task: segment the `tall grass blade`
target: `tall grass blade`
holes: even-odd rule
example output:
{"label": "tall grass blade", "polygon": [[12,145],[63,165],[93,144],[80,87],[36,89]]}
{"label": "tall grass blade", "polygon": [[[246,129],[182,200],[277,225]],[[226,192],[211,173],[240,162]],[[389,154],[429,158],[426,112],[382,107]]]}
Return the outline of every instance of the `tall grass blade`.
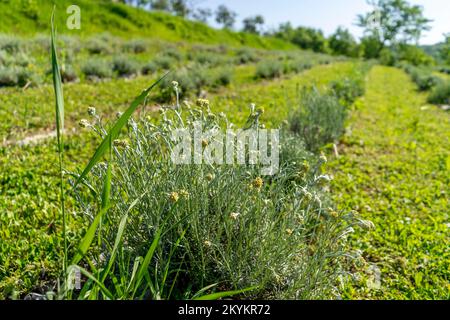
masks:
{"label": "tall grass blade", "polygon": [[64,100],[61,76],[56,47],[56,33],[54,21],[55,15],[55,7],[52,12],[51,23],[51,39],[52,73],[56,104],[55,102],[56,128],[59,160],[60,180],[60,184],[61,212],[63,220],[63,232],[64,250],[63,267],[65,275],[67,275],[67,261],[68,247],[66,234],[67,224],[65,210],[64,176],[63,169],[64,141],[63,142],[64,120]]}
{"label": "tall grass blade", "polygon": [[98,226],[99,225],[102,218],[108,210],[109,206],[102,209],[101,210],[94,219],[92,223],[89,227],[85,235],[81,241],[78,247],[77,252],[71,262],[73,265],[77,264],[83,259],[92,243],[93,239],[95,238],[95,234]]}
{"label": "tall grass blade", "polygon": [[234,296],[245,292],[252,291],[259,288],[257,287],[259,286],[255,286],[244,289],[234,291],[230,291],[215,293],[211,294],[202,296],[195,299],[193,300],[217,300],[223,298]]}
{"label": "tall grass blade", "polygon": [[104,139],[99,146],[91,159],[77,180],[74,187],[75,187],[85,178],[92,168],[110,149],[110,145],[109,141],[113,141],[119,136],[121,129],[125,126],[129,119],[137,108],[144,102],[148,95],[153,89],[157,85],[170,73],[166,73],[166,74],[141,93],[131,104],[130,106],[117,121],[113,127],[109,130],[108,134]]}

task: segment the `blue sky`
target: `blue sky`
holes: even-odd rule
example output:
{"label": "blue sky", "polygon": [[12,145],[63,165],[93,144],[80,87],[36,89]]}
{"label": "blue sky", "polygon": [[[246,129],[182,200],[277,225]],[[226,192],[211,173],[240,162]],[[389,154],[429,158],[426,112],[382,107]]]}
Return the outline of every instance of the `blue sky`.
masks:
{"label": "blue sky", "polygon": [[[276,27],[282,22],[290,21],[295,26],[299,25],[315,27],[321,29],[328,35],[332,33],[339,25],[344,26],[351,30],[352,33],[358,37],[362,35],[361,29],[354,25],[357,14],[369,11],[371,7],[367,4],[365,0],[197,0],[198,7],[207,7],[215,9],[219,4],[224,4],[235,11],[239,13],[238,18],[240,22],[243,18],[257,14],[261,14],[265,17],[267,28]],[[421,40],[421,44],[433,44],[442,41],[444,33],[450,33],[450,0],[409,0],[410,3],[422,5],[427,18],[434,20],[431,25],[433,29],[425,34]]]}

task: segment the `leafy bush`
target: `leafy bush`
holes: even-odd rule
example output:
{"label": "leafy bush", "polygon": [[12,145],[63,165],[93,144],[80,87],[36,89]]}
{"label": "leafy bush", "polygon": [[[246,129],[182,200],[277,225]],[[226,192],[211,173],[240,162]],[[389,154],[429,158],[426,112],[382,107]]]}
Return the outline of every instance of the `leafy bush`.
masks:
{"label": "leafy bush", "polygon": [[244,49],[239,49],[236,54],[236,59],[238,64],[246,64],[258,62],[260,60],[259,55],[255,52],[257,51],[246,48],[242,48]]}
{"label": "leafy bush", "polygon": [[162,56],[169,57],[176,61],[180,62],[183,58],[183,54],[177,49],[172,47],[165,48],[161,55]]}
{"label": "leafy bush", "polygon": [[365,86],[363,77],[355,75],[353,77],[349,77],[344,79],[340,81],[333,81],[330,85],[331,90],[333,91],[341,103],[345,106],[349,106],[353,104],[356,100],[360,96],[364,95],[365,90]]}
{"label": "leafy bush", "polygon": [[220,87],[228,86],[232,81],[233,74],[230,70],[229,68],[221,68],[217,70],[213,70],[213,87],[217,88]]}
{"label": "leafy bush", "polygon": [[110,54],[114,51],[113,50],[112,46],[106,40],[102,38],[93,38],[89,39],[86,45],[87,51],[91,54]]}
{"label": "leafy bush", "polygon": [[267,60],[269,61],[264,61],[258,64],[256,69],[256,73],[255,77],[258,79],[273,79],[279,77],[283,75],[284,68],[282,63],[278,61],[271,61]]}
{"label": "leafy bush", "polygon": [[79,79],[75,71],[72,66],[70,66],[66,65],[65,67],[61,69],[61,77],[63,82],[66,83],[74,82],[78,80]]}
{"label": "leafy bush", "polygon": [[123,77],[127,77],[135,74],[138,73],[139,69],[139,63],[134,60],[130,57],[126,56],[118,56],[113,59],[112,65],[113,71],[117,73],[119,76]]}
{"label": "leafy bush", "polygon": [[333,94],[322,94],[314,87],[310,89],[304,88],[302,92],[300,107],[290,114],[289,121],[291,131],[297,134],[303,139],[308,150],[316,152],[323,146],[336,141],[344,132],[345,126],[345,122],[347,115],[347,108],[340,103],[337,97]]}
{"label": "leafy bush", "polygon": [[0,87],[15,86],[17,85],[18,81],[18,77],[17,73],[13,68],[9,67],[0,67]]}
{"label": "leafy bush", "polygon": [[18,38],[13,36],[5,35],[0,35],[0,50],[6,51],[6,52],[10,54],[15,54],[22,50],[21,49],[22,41]]}
{"label": "leafy bush", "polygon": [[0,67],[0,87],[17,86],[22,87],[26,85],[35,85],[40,83],[40,79],[37,74],[30,70],[26,68],[20,67]]}
{"label": "leafy bush", "polygon": [[450,81],[442,81],[435,87],[434,87],[430,94],[428,98],[428,102],[434,104],[443,104],[450,105]]}
{"label": "leafy bush", "polygon": [[137,54],[143,53],[147,51],[148,44],[147,43],[145,40],[131,40],[124,44],[123,49],[124,47],[124,51],[132,53]]}
{"label": "leafy bush", "polygon": [[161,93],[159,99],[161,101],[167,101],[174,97],[172,82],[176,80],[179,84],[179,94],[180,98],[186,97],[189,93],[198,96],[201,94],[203,88],[214,85],[214,80],[211,74],[208,70],[203,68],[199,66],[193,67],[188,69],[188,68],[179,69],[164,79],[161,83]]}
{"label": "leafy bush", "polygon": [[222,65],[227,62],[224,56],[215,53],[207,52],[202,52],[192,53],[193,52],[189,53],[188,58],[193,61],[204,66],[212,67],[216,67],[217,66]]}
{"label": "leafy bush", "polygon": [[168,56],[157,56],[152,62],[158,66],[158,69],[168,70],[172,68],[176,63],[176,61],[172,58]]}
{"label": "leafy bush", "polygon": [[313,65],[310,63],[305,62],[301,61],[289,61],[285,63],[284,72],[285,73],[299,73],[306,70],[311,69]]}
{"label": "leafy bush", "polygon": [[431,89],[442,81],[438,76],[433,75],[431,69],[425,68],[419,68],[405,62],[397,63],[397,67],[402,69],[411,76],[411,78],[417,85],[420,91],[426,91]]}
{"label": "leafy bush", "polygon": [[[324,160],[315,160],[304,148],[297,138],[288,135],[282,139],[280,171],[273,176],[265,178],[260,176],[260,166],[230,165],[172,165],[171,152],[179,142],[171,133],[176,129],[194,130],[194,121],[202,121],[204,129],[221,128],[227,120],[212,113],[206,105],[203,109],[188,109],[188,122],[183,121],[181,115],[174,109],[164,110],[160,121],[154,122],[129,120],[131,130],[124,140],[116,141],[112,163],[111,206],[99,232],[103,244],[90,254],[90,259],[98,261],[97,268],[110,271],[98,280],[116,299],[131,299],[141,297],[149,299],[188,299],[196,296],[207,287],[214,291],[251,289],[241,297],[265,299],[325,299],[336,298],[339,278],[346,271],[346,261],[352,254],[346,246],[346,238],[351,226],[358,222],[353,214],[337,213],[321,188],[330,178],[317,175]],[[105,164],[98,164],[87,182],[99,196],[102,192],[107,171]],[[145,255],[147,264],[148,276],[134,291],[127,290],[133,268],[143,263]],[[87,281],[83,291],[86,295],[79,298],[104,298],[106,291],[92,281]],[[86,193],[80,192],[77,197],[89,220],[97,205]],[[98,256],[106,257],[106,261],[98,260]],[[96,200],[101,203],[100,196]]]}
{"label": "leafy bush", "polygon": [[111,65],[106,61],[102,59],[90,59],[82,66],[82,71],[88,78],[93,79],[97,78],[100,79],[107,78],[111,78],[113,74]]}
{"label": "leafy bush", "polygon": [[158,67],[154,62],[150,62],[145,64],[144,64],[141,70],[142,74],[147,75],[149,75],[155,73],[157,70],[158,72]]}
{"label": "leafy bush", "polygon": [[435,76],[428,72],[419,70],[420,69],[415,69],[412,73],[411,75],[413,80],[417,85],[420,91],[425,91],[429,90],[438,84],[441,80],[439,77]]}

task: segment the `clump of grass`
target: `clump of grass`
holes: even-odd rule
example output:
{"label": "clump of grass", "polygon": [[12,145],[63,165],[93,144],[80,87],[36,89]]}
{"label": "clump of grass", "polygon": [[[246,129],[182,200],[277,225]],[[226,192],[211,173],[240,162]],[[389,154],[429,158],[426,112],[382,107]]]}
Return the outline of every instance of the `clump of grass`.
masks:
{"label": "clump of grass", "polygon": [[434,87],[430,94],[428,98],[428,102],[434,104],[450,105],[450,81],[442,81],[435,87]]}
{"label": "clump of grass", "polygon": [[347,108],[339,102],[339,100],[334,94],[326,93],[321,93],[314,87],[309,89],[307,88],[302,89],[300,107],[292,113],[289,118],[290,130],[302,137],[308,150],[316,152],[322,147],[330,143],[336,142],[344,132],[345,126],[345,122],[347,115]]}
{"label": "clump of grass", "polygon": [[282,63],[278,61],[274,61],[269,60],[261,62],[257,65],[255,77],[258,79],[272,79],[277,78],[282,76],[284,71],[284,68]]}
{"label": "clump of grass", "polygon": [[95,58],[90,58],[82,67],[82,71],[87,78],[92,80],[94,79],[98,79],[111,78],[113,75],[111,64],[106,61],[107,60]]}
{"label": "clump of grass", "polygon": [[128,77],[138,73],[139,69],[139,63],[128,56],[118,56],[113,59],[112,66],[113,71],[117,73],[120,77]]}

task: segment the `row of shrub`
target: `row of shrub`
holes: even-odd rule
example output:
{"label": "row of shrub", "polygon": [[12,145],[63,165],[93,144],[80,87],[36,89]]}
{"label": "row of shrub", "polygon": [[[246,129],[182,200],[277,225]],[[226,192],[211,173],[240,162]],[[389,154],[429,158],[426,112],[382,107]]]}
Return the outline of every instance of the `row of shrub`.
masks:
{"label": "row of shrub", "polygon": [[320,148],[332,143],[336,143],[345,131],[345,123],[349,110],[356,99],[364,94],[365,90],[365,84],[364,71],[355,71],[353,75],[340,80],[331,82],[328,89],[325,93],[320,92],[316,87],[306,88],[302,88],[300,107],[291,111],[288,122],[290,130],[301,136],[307,149],[313,152],[318,152]]}
{"label": "row of shrub", "polygon": [[434,74],[432,69],[424,67],[417,67],[407,64],[402,64],[397,65],[412,77],[410,78],[415,82],[418,87],[419,91],[431,91],[428,98],[428,102],[434,104],[450,104],[450,81],[438,76]]}
{"label": "row of shrub", "polygon": [[281,76],[293,73],[299,73],[303,71],[307,70],[311,68],[317,64],[326,64],[330,63],[330,59],[308,59],[298,58],[291,60],[278,60],[270,59],[264,60],[257,64],[256,68],[255,77],[257,79],[273,79],[281,77]]}

